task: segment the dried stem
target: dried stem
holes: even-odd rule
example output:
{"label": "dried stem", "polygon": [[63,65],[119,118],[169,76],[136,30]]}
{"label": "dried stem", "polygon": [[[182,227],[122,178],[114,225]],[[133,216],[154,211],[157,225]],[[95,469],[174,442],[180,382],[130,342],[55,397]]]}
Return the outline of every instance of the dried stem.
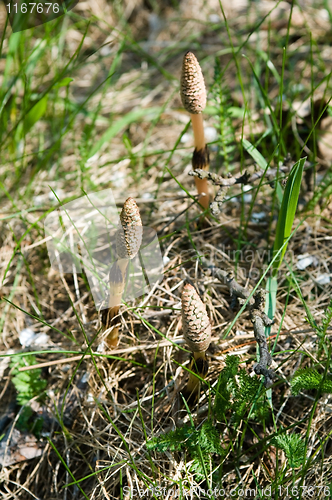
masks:
{"label": "dried stem", "polygon": [[259,362],[255,365],[254,370],[257,375],[263,375],[264,379],[264,383],[265,387],[269,388],[273,384],[273,380],[275,376],[274,371],[268,368],[272,363],[272,358],[269,352],[266,339],[265,332],[265,326],[270,326],[273,322],[264,314],[262,314],[258,311],[251,311],[251,320],[253,324],[256,341],[259,347]]}
{"label": "dried stem", "polygon": [[[233,177],[230,173],[225,177],[208,171],[202,167],[198,168],[194,168],[194,170],[189,172],[189,175],[194,176],[196,181],[197,178],[203,181],[210,181],[215,185],[220,187],[213,201],[210,205],[211,215],[218,216],[222,209],[222,205],[225,200],[228,190],[232,186],[236,184],[241,184],[245,185],[256,181],[264,176],[271,182],[275,180],[277,173],[277,169],[267,169],[264,173],[263,169],[255,172],[251,175],[246,171],[240,177]],[[283,172],[288,170],[287,166],[279,168],[279,172]]]}

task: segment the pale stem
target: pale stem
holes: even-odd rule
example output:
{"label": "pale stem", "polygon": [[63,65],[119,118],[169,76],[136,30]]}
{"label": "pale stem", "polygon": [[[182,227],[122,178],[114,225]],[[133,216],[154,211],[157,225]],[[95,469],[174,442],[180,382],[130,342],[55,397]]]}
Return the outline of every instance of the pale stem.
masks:
{"label": "pale stem", "polygon": [[[120,283],[115,284],[110,282],[110,286],[109,309],[110,307],[109,317],[111,320],[117,316],[119,312],[123,291],[124,291],[126,270],[130,259],[120,259],[117,263],[118,267],[120,268],[123,279],[124,280]],[[106,339],[106,343],[110,348],[117,347],[118,343],[119,325],[114,325],[111,331],[108,335]],[[112,320],[110,324],[112,325]]]}
{"label": "pale stem", "polygon": [[205,142],[204,129],[202,112],[198,114],[190,114],[194,136],[194,139],[195,147],[197,151],[204,150],[206,145]]}
{"label": "pale stem", "polygon": [[[194,143],[196,151],[204,151],[206,147],[205,141],[204,130],[203,118],[202,113],[197,114],[190,114],[194,136]],[[206,195],[199,198],[199,202],[205,209],[209,208],[209,190],[208,183],[207,179],[200,179],[195,176],[195,183],[198,194],[204,194]],[[202,168],[208,170],[209,166],[208,164]]]}
{"label": "pale stem", "polygon": [[198,201],[203,207],[205,209],[209,208],[209,201],[208,188],[208,184],[207,179],[200,179],[196,177],[195,178],[195,183],[198,195],[204,193],[204,196],[201,196]]}

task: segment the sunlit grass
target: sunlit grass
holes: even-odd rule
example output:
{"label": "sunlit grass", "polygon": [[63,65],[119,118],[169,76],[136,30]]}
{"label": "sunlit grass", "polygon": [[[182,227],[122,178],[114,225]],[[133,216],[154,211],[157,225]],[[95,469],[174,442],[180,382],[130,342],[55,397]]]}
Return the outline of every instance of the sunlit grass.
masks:
{"label": "sunlit grass", "polygon": [[[3,253],[0,276],[4,289],[0,322],[3,356],[36,355],[48,383],[48,413],[54,419],[42,438],[49,441],[49,457],[40,464],[58,470],[57,484],[39,494],[33,475],[28,487],[37,496],[60,498],[77,491],[86,498],[126,497],[124,487],[132,484],[145,489],[168,484],[182,491],[200,482],[190,468],[190,448],[181,447],[177,455],[146,449],[147,441],[190,420],[199,430],[203,419],[210,419],[224,446],[225,455],[219,463],[212,454],[205,456],[203,481],[206,486],[241,484],[272,485],[278,498],[278,487],[311,484],[328,469],[330,428],[328,422],[329,396],[303,392],[295,397],[290,395],[289,384],[297,368],[314,367],[325,382],[329,375],[331,350],[327,320],[318,330],[330,293],[329,285],[315,285],[304,298],[303,283],[318,276],[314,268],[300,272],[288,253],[298,256],[307,225],[323,228],[319,238],[329,242],[331,227],[330,220],[331,170],[327,160],[321,162],[319,149],[322,117],[330,114],[330,65],[322,50],[326,45],[307,19],[299,28],[296,24],[302,9],[294,2],[280,30],[274,24],[280,1],[269,10],[241,13],[241,27],[221,4],[217,20],[184,17],[176,1],[167,19],[156,2],[144,14],[149,21],[151,12],[170,25],[171,34],[162,26],[162,37],[149,38],[148,27],[137,29],[134,17],[146,27],[138,12],[126,13],[126,6],[116,1],[111,15],[105,3],[105,16],[77,9],[43,26],[13,34],[8,26],[1,39],[0,138],[1,241]],[[120,353],[99,352],[101,332],[85,273],[77,277],[83,300],[77,296],[71,275],[52,275],[45,245],[44,220],[52,210],[87,193],[112,187],[120,207],[129,193],[140,199],[146,222],[158,231],[163,252],[168,252],[170,265],[149,303],[124,304]],[[252,333],[244,311],[255,290],[269,285],[269,274],[278,274],[278,288],[272,298],[275,321],[270,340],[278,377],[270,393],[269,417],[259,423],[254,420],[252,399],[237,428],[232,417],[233,401],[221,422],[211,414],[218,376],[225,363],[225,354],[209,354],[213,370],[203,389],[198,414],[182,406],[178,415],[174,410],[175,393],[188,370],[188,351],[181,341],[179,295],[183,279],[191,279],[203,295],[214,323],[213,337],[232,340],[236,331]],[[205,228],[189,171],[192,149],[190,124],[178,100],[180,62],[186,49],[198,51],[208,88],[215,89],[208,96],[205,124],[216,129],[210,144],[213,172],[239,174],[261,168],[265,173],[246,191],[236,185],[230,193],[220,220],[209,216]],[[233,310],[226,289],[201,270],[201,257],[221,249],[224,239],[237,255],[233,262],[225,261],[240,281],[241,252],[264,243],[264,249],[275,253],[273,261],[264,258],[257,281],[246,275],[243,284],[252,290],[249,298]],[[19,342],[20,331],[26,327],[48,332],[52,347],[25,349]],[[287,436],[293,433],[306,444],[301,468],[289,460]],[[330,272],[329,251],[314,234],[309,240],[308,253],[321,252],[326,274]],[[256,354],[248,349],[240,353],[242,367],[250,373]],[[293,102],[310,100],[309,115],[299,120]],[[293,336],[292,329],[306,329],[306,317],[311,328],[308,338]],[[279,171],[288,153],[291,157],[292,173]],[[266,217],[257,229],[253,215],[264,212]],[[314,97],[322,90],[320,109],[314,113]],[[327,429],[319,427],[316,415],[319,408]],[[319,2],[321,8],[332,18],[328,2]],[[277,172],[273,181],[265,176],[272,167]],[[259,463],[264,463],[266,477],[261,476]],[[25,498],[13,489],[12,498]],[[277,441],[286,456],[275,450]],[[297,189],[288,189],[293,178]],[[288,345],[282,332],[289,331]],[[312,171],[312,190],[307,184]],[[324,485],[332,481],[327,473]],[[81,310],[89,320],[84,324]],[[229,480],[229,469],[236,472]],[[59,365],[46,363],[59,360]]]}

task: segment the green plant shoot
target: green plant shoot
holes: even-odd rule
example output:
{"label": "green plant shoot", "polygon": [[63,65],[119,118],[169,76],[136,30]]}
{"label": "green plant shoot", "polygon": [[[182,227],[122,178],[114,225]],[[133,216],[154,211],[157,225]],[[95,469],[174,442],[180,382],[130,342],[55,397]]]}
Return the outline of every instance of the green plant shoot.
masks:
{"label": "green plant shoot", "polygon": [[288,239],[290,236],[298,202],[303,170],[306,158],[301,158],[293,167],[288,178],[283,197],[278,219],[273,250],[273,256],[277,255],[272,267],[272,275],[275,276],[281,264],[287,248],[288,243]]}
{"label": "green plant shoot", "polygon": [[[282,200],[277,224],[276,233],[273,249],[273,257],[277,256],[272,265],[272,276],[268,278],[266,286],[267,296],[265,307],[265,312],[270,319],[274,318],[276,307],[277,285],[277,272],[281,264],[287,248],[289,238],[291,233],[299,196],[303,171],[306,158],[301,158],[293,167],[287,181]],[[271,390],[267,390],[267,396],[271,405],[272,394]],[[270,335],[271,326],[265,328],[266,338]]]}

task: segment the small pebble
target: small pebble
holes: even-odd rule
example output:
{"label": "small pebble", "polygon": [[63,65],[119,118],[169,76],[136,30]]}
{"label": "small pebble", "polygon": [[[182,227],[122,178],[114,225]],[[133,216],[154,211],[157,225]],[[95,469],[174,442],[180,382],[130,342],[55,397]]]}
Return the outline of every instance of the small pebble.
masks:
{"label": "small pebble", "polygon": [[170,258],[168,256],[164,256],[163,259],[163,264],[166,265],[170,262]]}
{"label": "small pebble", "polygon": [[102,47],[100,51],[100,55],[103,57],[105,57],[111,54],[112,52],[112,51],[109,44],[107,44]]}
{"label": "small pebble", "polygon": [[94,398],[92,394],[93,393],[88,393],[87,397],[86,398],[86,402],[89,404],[94,403]]}
{"label": "small pebble", "polygon": [[251,220],[255,222],[258,221],[263,220],[266,216],[266,212],[262,212],[264,211],[260,212],[259,212],[252,214]]}
{"label": "small pebble", "polygon": [[23,347],[38,346],[40,347],[45,346],[49,343],[50,339],[48,335],[46,333],[42,333],[36,334],[35,333],[32,329],[28,328],[26,328],[21,331],[19,335],[19,340],[20,342]]}
{"label": "small pebble", "polygon": [[142,199],[151,199],[153,198],[153,194],[149,193],[150,192],[146,192],[142,194]]}
{"label": "small pebble", "polygon": [[185,143],[191,140],[192,138],[191,134],[187,133],[184,133],[182,137],[181,138],[181,143]]}
{"label": "small pebble", "polygon": [[216,24],[220,23],[221,21],[221,17],[216,14],[211,14],[209,17],[209,22]]}
{"label": "small pebble", "polygon": [[325,285],[329,283],[330,283],[331,279],[329,274],[325,273],[320,275],[316,278],[316,282],[321,285]]}
{"label": "small pebble", "polygon": [[318,264],[318,260],[317,258],[313,256],[308,254],[303,254],[305,255],[299,255],[298,257],[298,261],[296,265],[297,269],[302,270],[303,270],[307,267],[313,264],[313,265],[317,265]]}
{"label": "small pebble", "polygon": [[28,347],[32,344],[35,337],[35,334],[33,330],[29,328],[25,328],[27,329],[23,329],[19,334],[19,340],[22,346],[24,347]]}
{"label": "small pebble", "polygon": [[206,141],[207,142],[212,142],[216,141],[218,137],[218,133],[216,129],[213,127],[212,127],[209,126],[204,128],[204,133]]}

